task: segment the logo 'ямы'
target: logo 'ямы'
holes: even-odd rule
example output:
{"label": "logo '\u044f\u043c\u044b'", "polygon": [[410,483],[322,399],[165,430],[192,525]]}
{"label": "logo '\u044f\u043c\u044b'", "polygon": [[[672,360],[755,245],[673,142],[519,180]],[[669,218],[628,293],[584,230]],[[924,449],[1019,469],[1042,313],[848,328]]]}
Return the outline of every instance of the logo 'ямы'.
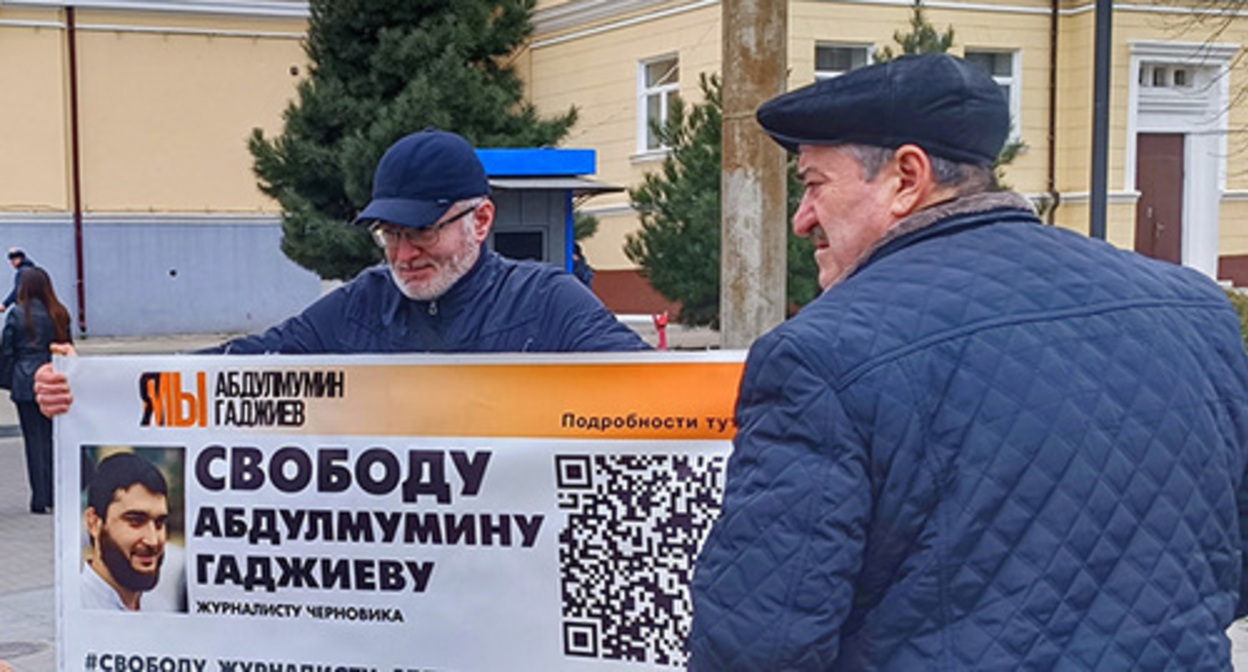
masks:
{"label": "logo '\u044f\u043c\u044b'", "polygon": [[139,376],[139,393],[143,406],[143,414],[139,426],[180,427],[206,427],[208,418],[208,398],[205,372],[195,372],[195,390],[185,392],[182,387],[182,374],[178,372],[145,372]]}

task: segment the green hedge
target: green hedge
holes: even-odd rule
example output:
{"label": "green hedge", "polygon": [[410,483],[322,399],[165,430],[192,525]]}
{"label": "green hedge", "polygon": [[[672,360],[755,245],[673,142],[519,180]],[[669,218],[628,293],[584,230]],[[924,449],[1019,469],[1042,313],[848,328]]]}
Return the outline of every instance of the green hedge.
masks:
{"label": "green hedge", "polygon": [[1244,336],[1245,346],[1248,349],[1248,295],[1235,291],[1228,291],[1227,293],[1233,305],[1238,313],[1241,327]]}

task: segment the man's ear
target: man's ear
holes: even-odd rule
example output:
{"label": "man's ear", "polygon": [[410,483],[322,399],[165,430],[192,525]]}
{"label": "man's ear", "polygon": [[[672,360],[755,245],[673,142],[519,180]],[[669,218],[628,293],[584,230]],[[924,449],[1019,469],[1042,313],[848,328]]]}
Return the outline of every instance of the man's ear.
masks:
{"label": "man's ear", "polygon": [[903,218],[931,204],[934,193],[937,191],[930,158],[922,148],[912,144],[903,144],[894,152],[893,168],[896,180],[895,189],[890,206],[890,212],[897,219]]}
{"label": "man's ear", "polygon": [[491,232],[496,212],[494,203],[487,198],[474,212],[473,217],[473,235],[475,242],[479,244],[484,242],[488,237]]}
{"label": "man's ear", "polygon": [[94,508],[89,506],[84,513],[84,521],[89,535],[94,542],[98,540],[103,521]]}

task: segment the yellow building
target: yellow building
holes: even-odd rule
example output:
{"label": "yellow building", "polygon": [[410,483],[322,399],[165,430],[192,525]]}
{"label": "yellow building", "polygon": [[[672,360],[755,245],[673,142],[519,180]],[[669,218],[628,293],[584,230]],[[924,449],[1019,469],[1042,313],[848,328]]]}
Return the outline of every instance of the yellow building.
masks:
{"label": "yellow building", "polygon": [[0,85],[6,93],[0,116],[0,249],[17,246],[50,272],[61,299],[76,316],[76,326],[94,335],[260,329],[308,304],[320,294],[320,279],[287,260],[280,250],[280,214],[276,204],[258,191],[245,141],[253,128],[279,133],[282,113],[307,67],[302,45],[308,14],[306,3],[280,0],[95,0],[69,3],[40,0],[6,0],[0,4]]}
{"label": "yellow building", "polygon": [[[81,327],[94,334],[257,329],[296,311],[319,294],[319,281],[281,255],[279,207],[258,190],[245,140],[255,127],[272,137],[308,66],[302,45],[309,10],[302,0],[3,0],[0,4],[0,83],[7,95],[0,111],[0,248],[21,247],[50,272]],[[1248,68],[1237,57],[1248,34],[1248,10],[1208,17],[1207,0],[1119,0],[1114,11],[1109,149],[1109,241],[1191,266],[1212,276],[1248,286],[1248,162],[1243,158],[1245,111],[1235,103],[1248,92]],[[666,155],[648,131],[647,121],[662,118],[674,96],[697,102],[699,74],[719,72],[722,4],[714,0],[538,0],[532,42],[513,59],[538,109],[552,114],[576,105],[581,115],[564,146],[597,150],[599,180],[633,186]],[[1057,225],[1088,231],[1093,112],[1094,0],[929,0],[927,17],[938,29],[955,28],[954,52],[988,67],[1010,97],[1018,137],[1028,146],[1008,169],[1007,180],[1016,190],[1057,203],[1048,217]],[[787,57],[790,89],[871,62],[874,53],[908,27],[910,0],[791,0],[788,4]],[[597,272],[595,288],[618,312],[648,312],[665,303],[641,279],[622,251],[623,238],[639,224],[625,194],[609,194],[584,204],[602,222],[598,234],[583,246]]]}
{"label": "yellow building", "polygon": [[[1113,17],[1107,239],[1116,245],[1185,264],[1222,279],[1248,285],[1248,162],[1243,159],[1245,111],[1233,103],[1248,91],[1248,67],[1235,58],[1248,33],[1248,11],[1215,16],[1177,1],[1118,1]],[[646,131],[646,119],[663,118],[670,96],[699,101],[699,74],[718,72],[722,50],[721,3],[710,0],[539,0],[533,42],[518,61],[538,109],[561,110],[576,104],[582,116],[565,143],[599,150],[599,179],[618,184],[636,184],[645,172],[657,169],[664,154]],[[1008,168],[1006,181],[1019,192],[1056,202],[1049,221],[1084,232],[1089,230],[1093,111],[1095,3],[1091,0],[931,0],[924,3],[928,20],[940,30],[955,29],[954,53],[985,65],[1007,93],[1015,119],[1015,136],[1028,147]],[[897,51],[893,33],[908,31],[910,0],[791,0],[788,4],[787,53],[790,89],[870,63],[876,50],[886,45]],[[599,234],[583,247],[598,270],[594,288],[620,311],[644,310],[654,305],[638,299],[636,273],[620,248],[624,236],[639,225],[623,194],[597,198],[585,208],[603,221]]]}

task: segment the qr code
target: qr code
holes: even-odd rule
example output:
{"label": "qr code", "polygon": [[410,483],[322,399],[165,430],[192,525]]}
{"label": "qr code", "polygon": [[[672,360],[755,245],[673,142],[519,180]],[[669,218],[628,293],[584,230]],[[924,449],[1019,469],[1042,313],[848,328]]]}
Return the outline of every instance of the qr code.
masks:
{"label": "qr code", "polygon": [[687,658],[685,643],[691,620],[690,582],[697,553],[720,509],[726,456],[628,455],[568,455],[556,457],[559,508],[567,510],[567,521],[559,536],[564,654],[569,655],[683,667]]}

